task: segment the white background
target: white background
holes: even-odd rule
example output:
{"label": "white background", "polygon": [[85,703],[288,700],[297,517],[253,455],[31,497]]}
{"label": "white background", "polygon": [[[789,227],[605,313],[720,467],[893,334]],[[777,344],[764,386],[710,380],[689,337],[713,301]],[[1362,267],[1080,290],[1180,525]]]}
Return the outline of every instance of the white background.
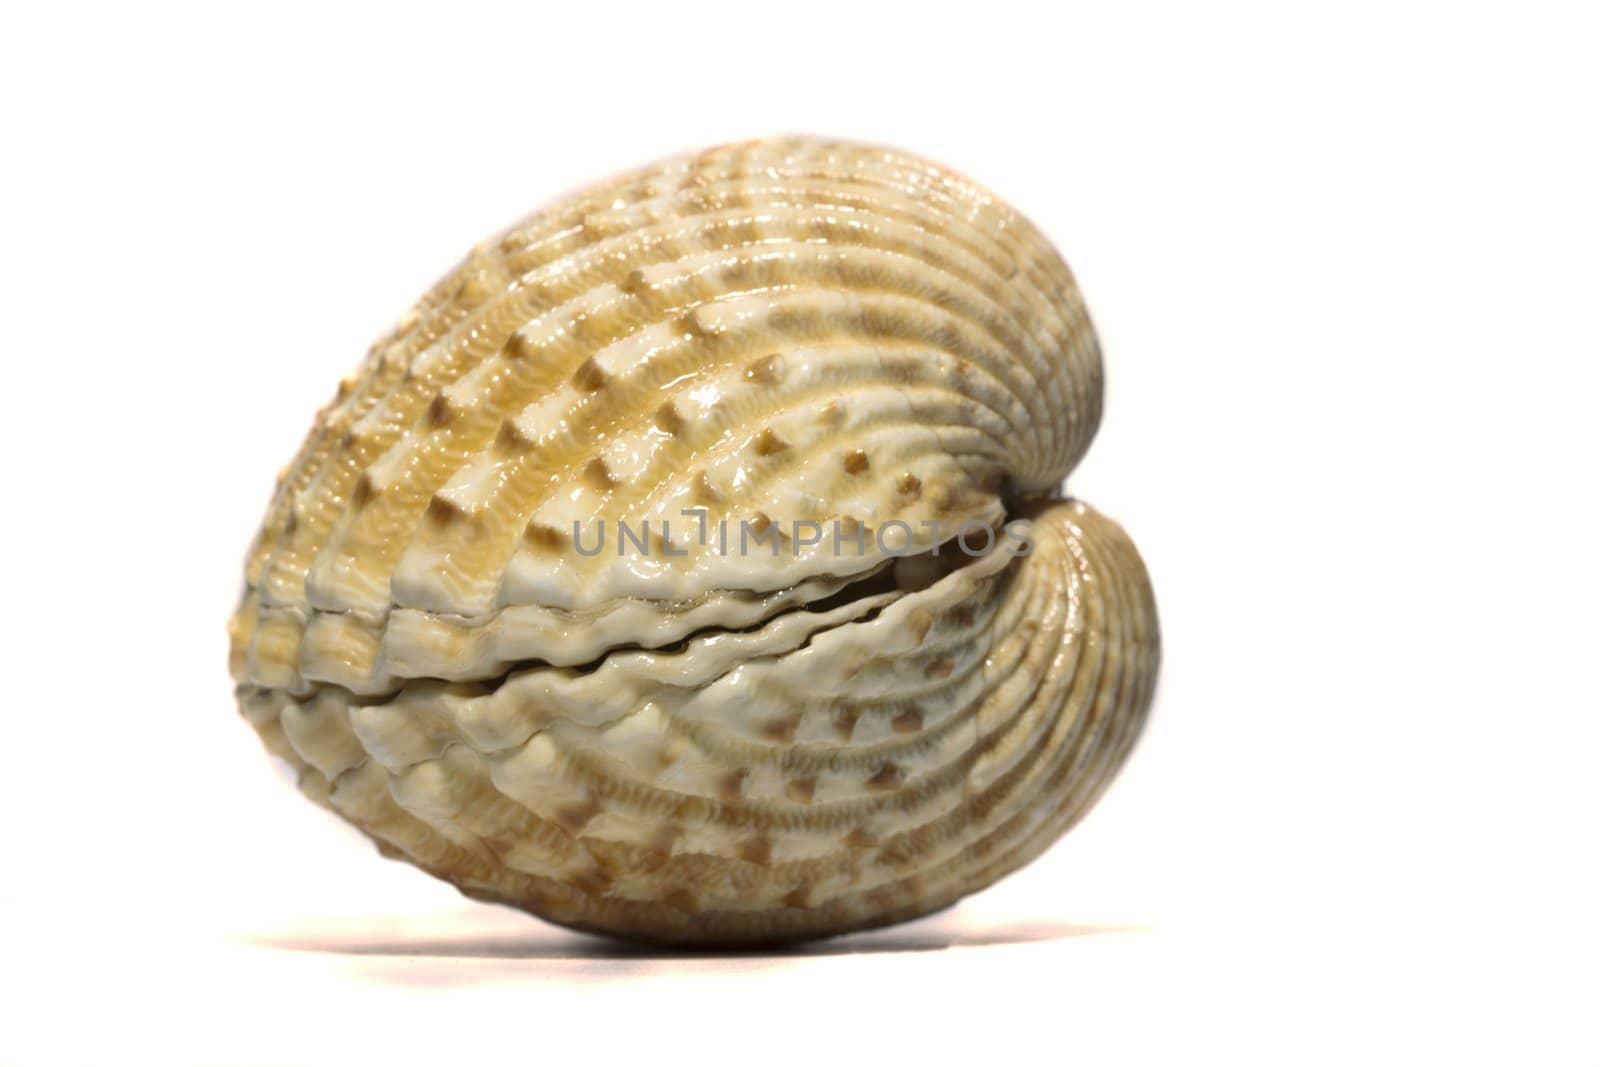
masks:
{"label": "white background", "polygon": [[[1600,263],[1600,92],[1593,11],[1542,5],[904,5],[765,4],[112,7],[13,4],[0,19],[0,292],[4,292],[4,693],[0,756],[0,1063],[579,1062],[1349,1062],[1593,1063],[1600,1054],[1596,489]],[[233,709],[224,639],[245,549],[280,466],[365,347],[474,242],[577,184],[683,148],[789,130],[893,143],[950,163],[1021,207],[1056,241],[1079,277],[1106,348],[1109,388],[1104,429],[1070,488],[1127,525],[1154,572],[1168,651],[1154,719],[1130,766],[1086,823],[1033,866],[943,917],[790,957],[630,955],[482,905],[393,862],[294,793]]]}

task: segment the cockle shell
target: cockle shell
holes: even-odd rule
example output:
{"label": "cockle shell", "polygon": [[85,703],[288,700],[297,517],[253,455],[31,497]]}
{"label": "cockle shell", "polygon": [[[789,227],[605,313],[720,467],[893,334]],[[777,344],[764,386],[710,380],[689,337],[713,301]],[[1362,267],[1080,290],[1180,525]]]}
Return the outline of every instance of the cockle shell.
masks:
{"label": "cockle shell", "polygon": [[246,589],[229,631],[239,706],[272,751],[296,767],[302,789],[399,856],[481,898],[511,904],[573,927],[662,942],[775,942],[888,923],[935,911],[1030,861],[1086,812],[1129,751],[1149,707],[1160,644],[1152,592],[1136,550],[1117,525],[1057,491],[1095,433],[1101,402],[1101,356],[1078,291],[1062,259],[1030,223],[980,187],[924,160],[886,149],[794,138],[723,146],[637,170],[563,199],[477,248],[377,345],[325,409],[281,480],[246,565]]}

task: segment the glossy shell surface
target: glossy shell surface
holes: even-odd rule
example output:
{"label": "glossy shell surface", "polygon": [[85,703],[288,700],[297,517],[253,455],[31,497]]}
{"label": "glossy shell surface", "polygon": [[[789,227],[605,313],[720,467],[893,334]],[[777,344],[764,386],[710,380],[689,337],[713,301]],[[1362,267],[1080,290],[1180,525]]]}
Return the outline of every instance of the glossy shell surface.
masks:
{"label": "glossy shell surface", "polygon": [[1083,815],[1130,749],[1149,705],[1160,650],[1153,597],[1139,556],[1118,526],[1059,491],[1100,420],[1101,357],[1079,293],[1062,259],[1032,225],[984,189],[920,158],[880,148],[794,137],[718,147],[635,171],[563,199],[473,250],[347,377],[282,476],[246,565],[246,590],[229,629],[240,708],[271,749],[296,767],[303,792],[361,827],[381,848],[461,887],[575,927],[651,940],[714,943],[782,941],[892,922],[940,908],[1027,862]]}

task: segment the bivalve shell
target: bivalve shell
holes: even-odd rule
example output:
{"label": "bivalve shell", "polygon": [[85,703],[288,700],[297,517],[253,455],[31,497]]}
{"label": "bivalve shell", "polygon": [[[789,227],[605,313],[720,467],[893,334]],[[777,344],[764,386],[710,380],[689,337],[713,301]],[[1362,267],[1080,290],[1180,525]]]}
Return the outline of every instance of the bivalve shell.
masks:
{"label": "bivalve shell", "polygon": [[986,885],[1036,856],[1088,809],[1135,741],[1149,705],[1160,650],[1154,602],[1140,557],[1118,526],[1058,491],[1094,436],[1101,404],[1101,355],[1076,286],[1062,259],[1029,222],[980,187],[931,163],[887,149],[793,137],[725,146],[631,172],[555,203],[475,250],[378,344],[323,411],[281,480],[246,565],[246,589],[230,628],[239,706],[271,750],[296,766],[302,789],[399,856],[481,898],[508,903],[573,927],[663,942],[766,942],[830,934],[922,915]]}

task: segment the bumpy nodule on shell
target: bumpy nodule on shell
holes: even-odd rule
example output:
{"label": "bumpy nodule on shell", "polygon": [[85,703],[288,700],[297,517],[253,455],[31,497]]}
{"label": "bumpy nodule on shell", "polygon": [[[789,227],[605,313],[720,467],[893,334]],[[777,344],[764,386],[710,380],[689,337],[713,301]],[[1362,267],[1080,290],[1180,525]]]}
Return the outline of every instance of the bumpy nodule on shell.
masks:
{"label": "bumpy nodule on shell", "polygon": [[1086,812],[1130,749],[1149,705],[1160,650],[1153,596],[1135,548],[1115,523],[1056,493],[1091,441],[1101,411],[1101,357],[1079,293],[1062,259],[1029,222],[977,185],[900,151],[798,138],[727,145],[632,172],[559,201],[478,248],[417,305],[343,384],[284,473],[246,564],[246,592],[229,628],[240,709],[271,750],[297,768],[302,789],[399,856],[463,889],[575,927],[656,941],[739,943],[819,936],[907,919],[942,907],[1027,863]]}

